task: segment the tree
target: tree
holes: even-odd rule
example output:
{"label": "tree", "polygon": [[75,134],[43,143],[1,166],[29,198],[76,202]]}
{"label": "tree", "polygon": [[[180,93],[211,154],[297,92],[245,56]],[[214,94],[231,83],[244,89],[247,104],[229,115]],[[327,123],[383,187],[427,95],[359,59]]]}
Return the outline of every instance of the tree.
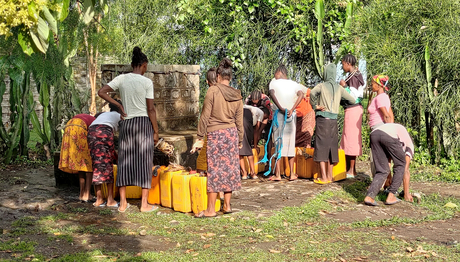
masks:
{"label": "tree", "polygon": [[460,0],[442,0],[434,2],[427,0],[398,0],[392,1],[374,0],[359,10],[347,43],[354,46],[367,61],[369,74],[376,74],[383,73],[389,75],[391,84],[390,95],[396,120],[408,126],[418,145],[428,148],[434,162],[439,162],[442,157],[447,156],[458,157],[458,151],[460,147],[460,115],[459,96],[460,90],[458,69],[460,65],[460,55],[457,51],[460,47],[460,39],[456,32],[460,31]]}

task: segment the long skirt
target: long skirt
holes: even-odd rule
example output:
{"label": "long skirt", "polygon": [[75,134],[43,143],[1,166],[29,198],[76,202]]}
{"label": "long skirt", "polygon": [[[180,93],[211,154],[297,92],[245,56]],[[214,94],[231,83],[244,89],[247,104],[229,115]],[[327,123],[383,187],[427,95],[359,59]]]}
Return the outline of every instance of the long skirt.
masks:
{"label": "long skirt", "polygon": [[352,156],[358,156],[362,155],[362,134],[361,129],[362,125],[363,107],[360,105],[345,109],[344,124],[341,142],[339,147],[345,151],[345,155]]}
{"label": "long skirt", "polygon": [[207,163],[208,169],[207,178],[207,192],[215,193],[220,192],[229,192],[239,190],[241,186],[238,143],[238,133],[236,127],[209,132],[207,135],[208,140],[207,149]]}
{"label": "long skirt", "polygon": [[244,109],[243,116],[244,135],[241,149],[239,149],[239,155],[242,156],[251,156],[252,154],[252,146],[254,143],[254,136],[253,117],[251,111],[248,109]]}
{"label": "long skirt", "polygon": [[311,111],[302,117],[297,117],[296,126],[296,147],[302,147],[311,148],[311,144],[312,138],[314,132],[315,124],[315,112],[316,111],[312,110]]}
{"label": "long skirt", "polygon": [[338,127],[336,119],[328,119],[321,117],[316,117],[316,135],[314,155],[314,162],[325,162],[336,163],[339,161],[338,156]]}
{"label": "long skirt", "polygon": [[[295,150],[296,128],[296,116],[295,112],[290,118],[288,118],[286,123],[284,123],[284,114],[278,113],[275,117],[276,117],[279,125],[278,127],[273,127],[273,137],[275,145],[278,149],[280,147],[280,143],[282,144],[281,155],[283,157],[295,157]],[[284,129],[282,128],[284,124]]]}
{"label": "long skirt", "polygon": [[105,125],[94,125],[89,127],[88,136],[88,143],[92,160],[93,170],[93,185],[99,185],[103,183],[114,183],[113,172],[113,166],[116,155],[114,143],[114,136],[112,127]]}
{"label": "long skirt", "polygon": [[116,183],[117,187],[126,186],[138,186],[145,189],[149,189],[151,185],[153,163],[154,147],[154,142],[153,137],[154,133],[152,123],[148,117],[136,117],[134,118],[120,121],[119,134],[119,150],[118,171]]}
{"label": "long skirt", "polygon": [[87,127],[85,123],[82,119],[77,118],[73,118],[67,122],[64,132],[62,140],[61,150],[60,154],[59,169],[65,172],[74,174],[80,172],[92,172],[92,163],[90,153],[88,146],[87,137]]}

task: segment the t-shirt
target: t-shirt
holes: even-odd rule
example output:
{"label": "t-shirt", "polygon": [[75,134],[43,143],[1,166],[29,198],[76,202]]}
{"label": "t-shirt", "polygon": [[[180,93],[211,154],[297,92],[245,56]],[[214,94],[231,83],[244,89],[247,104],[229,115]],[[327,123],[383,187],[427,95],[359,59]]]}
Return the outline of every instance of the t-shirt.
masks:
{"label": "t-shirt", "polygon": [[118,125],[120,120],[121,120],[121,115],[117,112],[114,111],[110,112],[106,112],[101,114],[94,120],[90,126],[99,125],[106,125],[112,127],[112,128],[115,133],[118,129]]}
{"label": "t-shirt", "polygon": [[405,151],[406,155],[407,155],[412,159],[414,152],[414,145],[412,140],[408,132],[405,127],[399,124],[395,123],[386,123],[375,128],[373,131],[378,130],[382,131],[394,138],[399,138],[400,141],[404,151]]}
{"label": "t-shirt", "polygon": [[148,116],[147,111],[147,106],[146,99],[154,99],[154,92],[153,83],[150,79],[139,74],[131,73],[123,74],[116,77],[108,84],[113,90],[119,90],[124,109],[127,115],[124,119],[130,119],[135,117],[139,117]]}
{"label": "t-shirt", "polygon": [[385,93],[384,93],[377,95],[371,102],[371,103],[368,108],[369,116],[369,124],[371,128],[379,124],[385,123],[384,122],[384,118],[383,114],[380,109],[381,107],[385,107],[389,113],[391,105],[390,99],[388,95]]}
{"label": "t-shirt", "polygon": [[364,94],[365,84],[362,74],[358,71],[351,76],[346,77],[350,79],[345,83],[349,86],[349,93],[356,99],[356,103],[360,103],[362,99]]}
{"label": "t-shirt", "polygon": [[286,79],[272,79],[269,85],[269,90],[275,90],[275,95],[281,107],[289,110],[292,109],[298,97],[297,92],[301,90],[304,94],[308,91],[306,87],[294,81]]}
{"label": "t-shirt", "polygon": [[257,123],[258,122],[262,122],[263,120],[264,114],[262,110],[256,107],[248,105],[244,105],[243,109],[244,108],[249,109],[251,111],[253,118],[253,125],[254,127]]}
{"label": "t-shirt", "polygon": [[89,127],[91,124],[95,119],[96,118],[88,114],[77,114],[79,115],[75,115],[74,118],[76,118],[80,119],[84,121],[87,127]]}

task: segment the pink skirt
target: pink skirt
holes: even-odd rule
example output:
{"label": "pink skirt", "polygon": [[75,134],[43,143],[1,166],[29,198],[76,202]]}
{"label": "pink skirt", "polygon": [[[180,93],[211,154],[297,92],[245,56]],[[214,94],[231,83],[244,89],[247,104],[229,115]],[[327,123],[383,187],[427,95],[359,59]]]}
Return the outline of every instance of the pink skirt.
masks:
{"label": "pink skirt", "polygon": [[362,136],[361,132],[362,124],[363,108],[360,104],[359,106],[355,106],[350,108],[345,109],[344,125],[343,129],[342,140],[341,138],[340,148],[344,150],[345,155],[352,156],[358,156],[362,155]]}

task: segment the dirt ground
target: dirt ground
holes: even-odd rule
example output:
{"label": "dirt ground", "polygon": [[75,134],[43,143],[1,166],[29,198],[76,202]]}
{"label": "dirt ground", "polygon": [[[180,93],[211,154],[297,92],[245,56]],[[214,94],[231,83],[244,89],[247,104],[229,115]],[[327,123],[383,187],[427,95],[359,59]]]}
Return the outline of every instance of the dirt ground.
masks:
{"label": "dirt ground", "polygon": [[[58,211],[65,212],[70,209],[83,208],[89,208],[88,213],[81,217],[80,224],[100,224],[98,211],[87,204],[79,203],[77,198],[78,192],[78,187],[56,188],[52,167],[33,169],[12,169],[1,171],[0,180],[0,228],[4,234],[10,232],[12,223],[23,216],[44,216],[48,214],[54,214]],[[258,217],[269,216],[286,206],[300,206],[309,198],[325,190],[339,190],[345,186],[360,180],[368,179],[368,164],[360,162],[358,166],[359,177],[324,186],[318,185],[307,179],[301,179],[294,181],[283,180],[279,182],[269,181],[261,175],[259,179],[243,181],[241,190],[235,193],[233,197],[232,205],[234,212],[249,211],[255,212]],[[135,236],[105,236],[109,241],[97,241],[97,236],[79,235],[72,244],[62,241],[58,248],[54,245],[40,245],[36,251],[46,253],[51,257],[99,248],[115,252],[119,251],[138,252],[145,250],[163,251],[173,247],[175,243],[162,242],[160,238],[152,236],[146,236],[140,239]],[[460,241],[460,216],[456,217],[447,221],[440,221],[420,223],[415,225],[400,225],[389,228],[387,227],[374,229],[383,233],[390,233],[407,240],[422,239],[429,242],[446,245],[454,245]],[[426,216],[426,211],[415,208],[411,203],[403,202],[397,205],[389,207],[382,205],[375,207],[369,207],[359,203],[332,203],[336,205],[347,207],[345,211],[326,213],[326,217],[333,219],[340,223],[348,223],[365,220],[377,220],[395,217],[420,218]],[[438,192],[441,196],[452,196],[460,199],[460,185],[456,184],[412,182],[412,190],[426,195]],[[115,211],[114,219],[123,227],[133,231],[137,230],[137,225],[132,225],[120,214]],[[39,243],[46,242],[47,235],[24,235],[26,237]],[[174,212],[166,208],[161,208],[158,214]],[[131,204],[138,205],[140,200],[129,200]],[[63,220],[58,223],[70,223],[70,221]],[[0,259],[4,255],[0,251]],[[130,244],[135,242],[132,249]],[[125,247],[122,251],[119,246]]]}

